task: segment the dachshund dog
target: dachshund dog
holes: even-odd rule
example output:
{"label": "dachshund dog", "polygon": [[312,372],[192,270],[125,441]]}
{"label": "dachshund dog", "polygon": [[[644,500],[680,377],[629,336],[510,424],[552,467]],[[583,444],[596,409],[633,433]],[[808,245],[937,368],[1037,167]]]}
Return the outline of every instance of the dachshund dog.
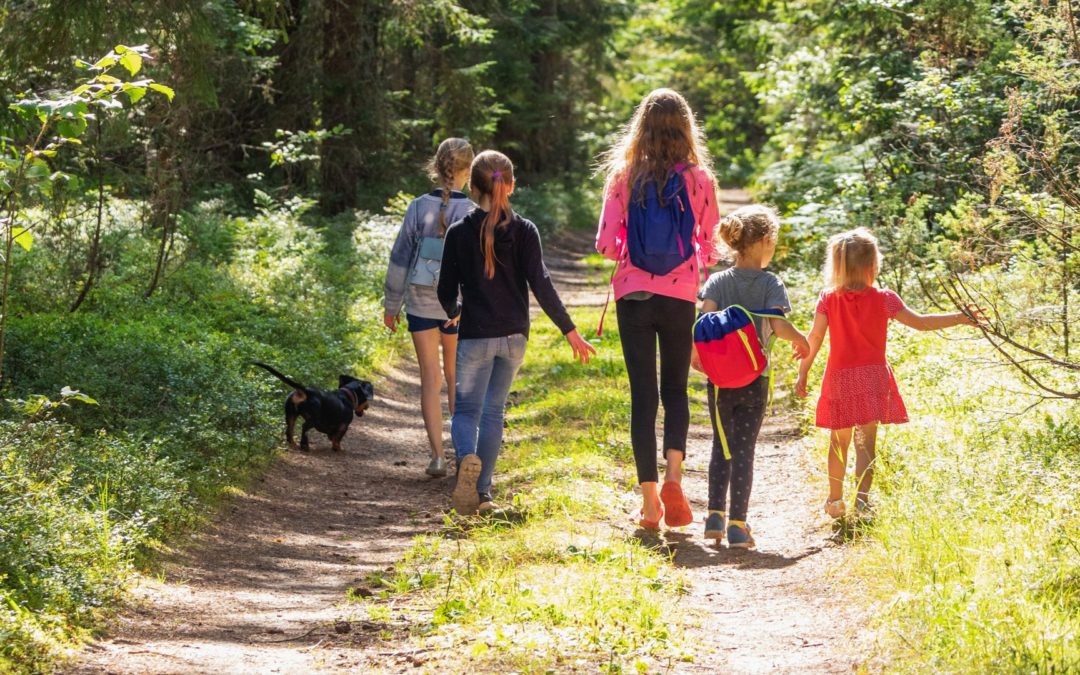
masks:
{"label": "dachshund dog", "polygon": [[353,416],[362,417],[374,396],[373,384],[347,375],[339,375],[339,388],[335,390],[324,390],[302,385],[268,365],[258,362],[252,364],[261,367],[295,390],[285,400],[286,436],[290,447],[297,449],[293,433],[297,417],[303,417],[304,421],[301,432],[299,450],[308,451],[310,447],[307,435],[309,430],[314,429],[327,435],[331,441],[333,451],[340,451],[340,443],[348,429]]}

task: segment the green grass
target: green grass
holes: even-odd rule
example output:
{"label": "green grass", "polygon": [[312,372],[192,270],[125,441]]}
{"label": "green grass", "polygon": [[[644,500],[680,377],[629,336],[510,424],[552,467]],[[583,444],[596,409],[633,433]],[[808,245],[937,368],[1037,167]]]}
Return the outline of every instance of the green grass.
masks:
{"label": "green grass", "polygon": [[[875,627],[880,631],[879,652],[868,655],[875,668],[904,672],[1018,672],[1063,673],[1080,671],[1080,511],[1080,413],[1074,403],[1047,403],[1029,410],[1033,401],[1014,372],[995,363],[987,345],[977,340],[946,339],[940,334],[920,334],[896,326],[888,348],[912,422],[883,428],[873,493],[877,515],[857,543],[851,568],[854,599],[876,609]],[[824,467],[826,437],[819,431],[820,461]],[[956,339],[973,334],[956,328],[947,335]],[[853,476],[845,495],[854,492]]]}

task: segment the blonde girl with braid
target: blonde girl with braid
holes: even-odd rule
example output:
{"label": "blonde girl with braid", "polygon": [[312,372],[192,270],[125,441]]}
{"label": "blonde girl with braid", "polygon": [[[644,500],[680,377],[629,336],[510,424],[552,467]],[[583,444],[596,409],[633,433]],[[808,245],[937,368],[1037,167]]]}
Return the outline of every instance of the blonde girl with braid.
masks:
{"label": "blonde girl with braid", "polygon": [[829,241],[824,272],[826,286],[817,304],[814,322],[809,334],[809,354],[802,360],[796,390],[798,397],[807,397],[807,376],[827,333],[830,338],[829,354],[816,411],[816,426],[831,430],[828,460],[829,494],[824,506],[825,513],[836,520],[847,513],[842,491],[849,445],[855,437],[857,490],[856,511],[866,513],[876,457],[876,437],[879,424],[900,424],[908,421],[908,415],[886,356],[888,325],[891,319],[920,331],[938,330],[959,325],[975,326],[984,319],[981,309],[970,307],[963,312],[923,315],[909,310],[896,292],[875,286],[881,262],[877,239],[864,227],[834,235]]}
{"label": "blonde girl with braid", "polygon": [[448,138],[441,143],[427,167],[430,178],[437,188],[413,200],[408,207],[400,230],[391,252],[385,283],[384,324],[392,331],[396,331],[403,306],[420,369],[421,385],[421,409],[430,445],[431,459],[426,471],[429,476],[440,477],[447,473],[443,444],[443,420],[440,396],[444,376],[447,387],[448,408],[452,416],[455,409],[455,388],[458,321],[447,316],[438,299],[436,291],[441,265],[442,240],[449,226],[469,213],[475,205],[462,190],[468,180],[474,153],[469,141],[459,138]]}

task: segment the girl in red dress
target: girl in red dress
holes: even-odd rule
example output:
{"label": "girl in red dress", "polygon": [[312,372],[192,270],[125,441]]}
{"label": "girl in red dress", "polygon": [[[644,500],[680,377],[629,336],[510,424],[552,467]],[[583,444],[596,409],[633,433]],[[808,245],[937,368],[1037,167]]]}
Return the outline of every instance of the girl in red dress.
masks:
{"label": "girl in red dress", "polygon": [[891,318],[919,331],[937,330],[959,325],[978,325],[980,310],[944,314],[922,315],[908,309],[895,292],[874,286],[881,260],[876,238],[864,227],[835,235],[829,240],[825,270],[826,288],[820,296],[812,328],[808,336],[810,353],[801,363],[796,392],[799,397],[807,397],[807,375],[828,331],[830,335],[830,348],[816,413],[816,426],[831,430],[828,458],[829,494],[824,510],[830,517],[841,518],[846,510],[842,492],[850,440],[855,429],[856,473],[859,478],[856,508],[860,513],[868,509],[868,493],[872,483],[877,425],[907,423],[908,415],[885,355],[888,323]]}

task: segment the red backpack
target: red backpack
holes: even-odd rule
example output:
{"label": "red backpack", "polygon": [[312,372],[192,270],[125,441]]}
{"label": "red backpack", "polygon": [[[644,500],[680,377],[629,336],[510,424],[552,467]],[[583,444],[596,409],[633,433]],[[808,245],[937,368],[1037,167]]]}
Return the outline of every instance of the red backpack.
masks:
{"label": "red backpack", "polygon": [[[733,305],[721,310],[701,314],[694,325],[694,342],[702,367],[711,385],[720,388],[739,388],[750,384],[760,376],[768,365],[767,354],[774,336],[770,337],[769,343],[763,347],[752,317],[784,317],[782,310],[767,310],[751,311],[739,305]],[[723,448],[726,460],[731,458],[726,438],[720,425],[719,419],[715,419]],[[710,405],[710,414],[715,418],[715,410]],[[772,390],[772,371],[770,370],[770,391]]]}

